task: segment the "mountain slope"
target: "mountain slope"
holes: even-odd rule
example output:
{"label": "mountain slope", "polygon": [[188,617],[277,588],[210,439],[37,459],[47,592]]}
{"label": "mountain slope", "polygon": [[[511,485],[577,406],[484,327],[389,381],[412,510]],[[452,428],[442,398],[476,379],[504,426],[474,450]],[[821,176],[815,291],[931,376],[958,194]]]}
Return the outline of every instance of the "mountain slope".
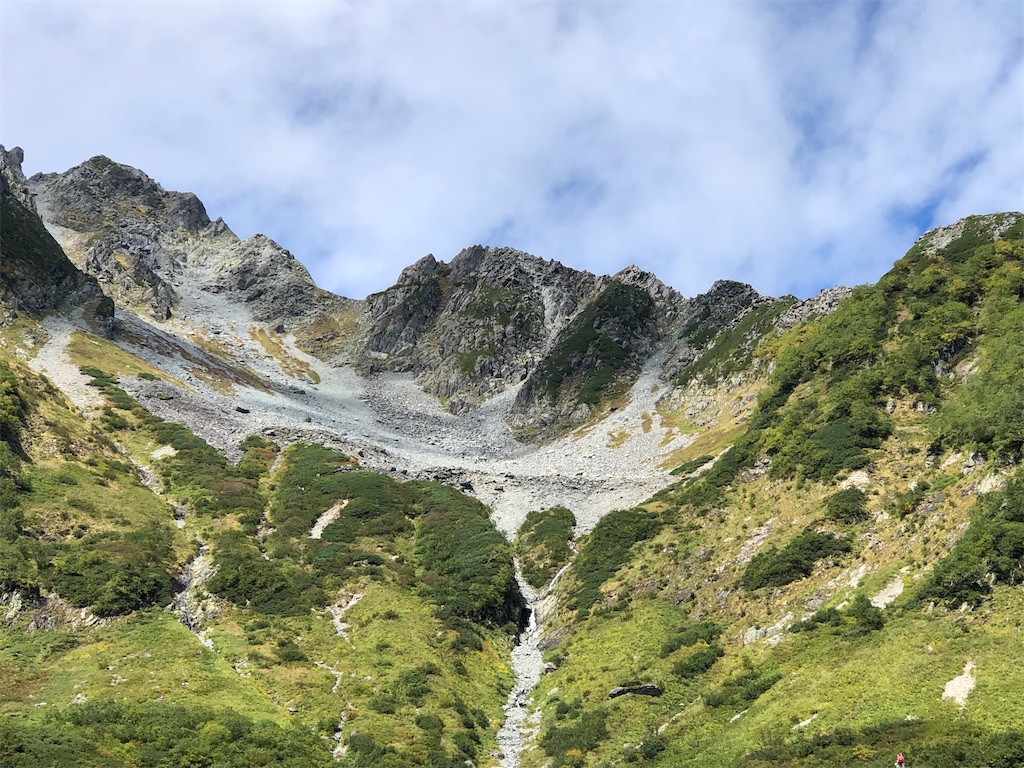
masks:
{"label": "mountain slope", "polygon": [[[700,474],[658,494],[647,504],[602,518],[556,589],[557,602],[547,615],[549,659],[558,669],[542,679],[536,698],[544,716],[541,735],[523,765],[599,764],[613,759],[650,765],[885,765],[899,749],[916,765],[1017,765],[1023,759],[1018,652],[1022,610],[1020,522],[1024,509],[1021,471],[1022,302],[1024,298],[1024,216],[1007,214],[973,218],[928,234],[876,285],[859,289],[830,316],[763,343],[758,352],[777,362],[746,433]],[[657,684],[661,696],[608,698],[614,686]]]}
{"label": "mountain slope", "polygon": [[0,309],[10,313],[22,312],[37,313],[62,305],[79,304],[100,332],[109,335],[113,317],[113,303],[104,299],[97,283],[76,269],[39,220],[33,199],[21,169],[23,154],[19,147],[8,151],[0,146],[0,218],[3,224],[0,230]]}
{"label": "mountain slope", "polygon": [[[68,172],[22,179],[19,153],[6,153],[6,194],[23,237],[9,237],[4,209],[4,264],[51,269],[59,288],[42,297],[32,280],[3,278],[9,310],[0,329],[0,709],[0,761],[14,765],[283,765],[674,766],[882,765],[901,749],[914,766],[1021,764],[1024,678],[1020,670],[1024,378],[1024,215],[1008,213],[966,219],[925,235],[876,285],[832,290],[807,301],[773,299],[732,281],[687,300],[636,267],[602,278],[509,249],[468,248],[447,264],[428,257],[406,269],[393,288],[358,303],[319,291],[292,256],[259,235],[241,242],[192,196],[166,192],[142,173],[98,157]],[[119,304],[111,340],[64,303],[97,285],[62,256],[59,240]],[[525,598],[536,609],[514,648]],[[32,190],[55,242],[32,211]],[[514,578],[513,552],[521,558],[524,582]]]}

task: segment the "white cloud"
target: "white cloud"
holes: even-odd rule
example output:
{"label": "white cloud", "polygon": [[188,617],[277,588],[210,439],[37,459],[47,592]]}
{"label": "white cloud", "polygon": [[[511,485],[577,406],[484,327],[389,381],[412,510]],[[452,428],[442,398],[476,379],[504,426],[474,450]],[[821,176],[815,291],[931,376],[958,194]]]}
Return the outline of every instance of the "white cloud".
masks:
{"label": "white cloud", "polygon": [[614,272],[633,261],[690,295],[722,277],[746,280],[763,292],[805,295],[828,285],[876,280],[922,231],[966,214],[1024,208],[1024,15],[1017,3],[664,3],[624,4],[490,3],[46,3],[9,0],[1,7],[0,142],[26,148],[26,171],[62,170],[99,153],[141,168],[169,188],[193,190],[241,236],[262,230],[296,253],[323,286],[354,297],[389,286],[401,268],[430,250],[445,260],[472,242],[514,246],[594,272]]}

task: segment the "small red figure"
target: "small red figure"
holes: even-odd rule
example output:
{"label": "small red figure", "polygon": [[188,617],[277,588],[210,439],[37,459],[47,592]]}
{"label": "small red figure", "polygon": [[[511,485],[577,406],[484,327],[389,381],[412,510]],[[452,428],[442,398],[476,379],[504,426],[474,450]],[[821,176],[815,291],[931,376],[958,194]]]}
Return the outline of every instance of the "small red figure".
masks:
{"label": "small red figure", "polygon": [[904,756],[901,752],[897,754],[896,761],[895,765],[899,768],[903,768],[905,764],[905,760]]}

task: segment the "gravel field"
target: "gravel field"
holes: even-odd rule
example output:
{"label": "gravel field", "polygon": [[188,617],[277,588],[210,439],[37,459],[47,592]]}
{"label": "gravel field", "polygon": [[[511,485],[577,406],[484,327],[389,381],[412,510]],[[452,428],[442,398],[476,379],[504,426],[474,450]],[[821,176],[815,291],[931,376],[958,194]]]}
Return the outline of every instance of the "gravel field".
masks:
{"label": "gravel field", "polygon": [[[642,502],[673,478],[657,467],[663,457],[689,440],[688,436],[667,433],[657,414],[659,356],[652,359],[633,388],[628,405],[608,415],[603,421],[540,447],[517,443],[503,418],[518,389],[510,388],[470,413],[455,417],[419,388],[411,375],[390,373],[364,379],[348,365],[331,366],[304,354],[285,338],[289,354],[317,372],[319,383],[285,374],[278,363],[248,333],[251,322],[224,298],[197,292],[178,318],[159,327],[127,314],[118,317],[118,344],[185,384],[184,389],[169,382],[122,377],[120,385],[161,418],[183,422],[216,447],[237,458],[237,442],[255,432],[285,443],[301,440],[321,442],[358,457],[365,466],[398,476],[436,479],[461,487],[491,507],[496,525],[510,538],[530,510],[567,505],[577,515],[578,533],[587,533],[606,512]],[[46,375],[84,411],[98,405],[97,394],[67,356],[67,341],[76,324],[54,316],[44,324],[50,338],[30,364]],[[265,386],[258,388],[236,381],[229,387],[210,382],[232,366],[256,373]],[[214,340],[220,353],[214,356],[197,338]],[[199,318],[235,318],[199,326]]]}

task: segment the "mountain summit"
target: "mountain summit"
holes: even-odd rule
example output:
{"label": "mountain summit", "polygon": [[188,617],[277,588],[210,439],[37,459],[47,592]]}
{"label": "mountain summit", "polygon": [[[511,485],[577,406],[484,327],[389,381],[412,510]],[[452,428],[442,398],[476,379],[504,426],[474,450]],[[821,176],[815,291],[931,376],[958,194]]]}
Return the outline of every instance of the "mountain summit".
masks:
{"label": "mountain summit", "polygon": [[168,765],[490,768],[890,765],[899,751],[913,767],[1024,765],[1024,673],[1019,662],[1024,597],[1024,214],[971,216],[925,234],[875,285],[830,289],[807,301],[763,296],[750,286],[725,280],[688,299],[635,266],[601,277],[509,248],[471,246],[446,262],[427,255],[402,271],[393,287],[358,301],[321,291],[295,257],[261,234],[241,241],[191,194],[166,191],[144,173],[99,156],[64,173],[23,178],[21,150],[0,151],[0,709],[0,763],[6,767]]}

